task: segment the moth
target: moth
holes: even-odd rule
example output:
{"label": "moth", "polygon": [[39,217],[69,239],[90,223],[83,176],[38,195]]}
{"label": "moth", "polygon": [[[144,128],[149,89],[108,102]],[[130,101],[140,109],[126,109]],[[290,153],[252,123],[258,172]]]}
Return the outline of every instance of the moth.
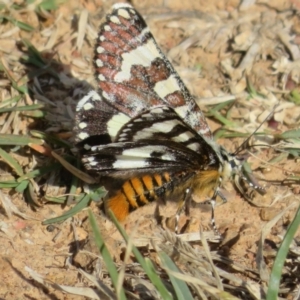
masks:
{"label": "moth", "polygon": [[[98,87],[97,91],[92,90],[81,99],[76,107],[75,130],[77,146],[81,151],[83,165],[89,173],[99,176],[108,188],[108,193],[105,203],[106,209],[110,209],[119,221],[123,221],[129,213],[150,202],[158,200],[179,200],[177,216],[191,200],[194,194],[209,198],[213,209],[218,195],[226,201],[220,190],[223,182],[235,176],[243,177],[241,170],[241,160],[215,142],[203,113],[171,64],[158,46],[141,15],[130,5],[122,2],[114,5],[101,25],[95,48],[94,67]],[[248,183],[255,188],[260,188],[254,181]],[[214,217],[212,208],[212,223]]]}

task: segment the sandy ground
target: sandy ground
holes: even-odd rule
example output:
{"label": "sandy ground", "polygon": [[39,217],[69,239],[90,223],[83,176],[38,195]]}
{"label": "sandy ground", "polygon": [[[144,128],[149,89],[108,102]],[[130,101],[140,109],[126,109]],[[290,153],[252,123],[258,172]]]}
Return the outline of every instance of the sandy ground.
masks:
{"label": "sandy ground", "polygon": [[[274,134],[298,128],[300,108],[289,99],[290,91],[299,89],[299,60],[298,51],[300,27],[297,13],[300,6],[297,1],[276,1],[276,5],[266,5],[263,0],[249,7],[239,7],[239,1],[158,1],[150,5],[148,1],[132,1],[133,5],[144,15],[158,43],[171,60],[189,89],[199,100],[200,107],[207,112],[224,96],[233,95],[237,98],[230,108],[228,119],[233,121],[236,126],[226,127],[241,133],[252,133],[279,101],[281,101],[270,121],[265,122],[259,132],[266,133],[253,139],[250,143],[274,146],[250,148],[249,160],[256,176],[268,192],[265,196],[256,195],[253,200],[257,205],[250,205],[229,181],[223,189],[229,203],[216,207],[216,222],[223,239],[220,243],[211,244],[212,249],[248,269],[257,271],[256,255],[262,230],[266,223],[290,205],[296,203],[279,220],[268,234],[264,249],[266,269],[270,271],[276,249],[287,226],[293,218],[299,199],[299,188],[297,182],[286,180],[300,171],[298,160],[290,156],[279,159],[280,151],[289,143],[296,147],[295,140],[283,141],[274,138]],[[28,81],[28,85],[37,88],[26,99],[27,103],[45,103],[43,96],[56,104],[55,109],[48,103],[48,113],[43,122],[15,114],[13,123],[0,133],[26,134],[31,129],[45,130],[49,133],[60,133],[65,140],[72,141],[72,111],[76,98],[75,93],[81,86],[95,85],[92,67],[93,45],[101,18],[113,2],[96,0],[92,1],[68,1],[62,4],[54,11],[45,13],[42,18],[32,9],[11,13],[20,20],[36,28],[31,32],[15,30],[13,24],[3,23],[0,38],[0,55],[17,82],[37,68],[22,64],[19,59],[26,51],[19,41],[26,38],[40,51],[42,55],[61,76],[59,82],[44,74]],[[0,197],[14,204],[17,210],[27,216],[27,220],[15,213],[8,214],[3,203],[0,216],[1,228],[1,254],[0,299],[85,299],[85,297],[62,292],[33,280],[26,267],[30,268],[53,283],[78,287],[93,286],[78,271],[78,267],[92,270],[90,255],[73,257],[77,249],[75,241],[79,241],[81,248],[97,252],[91,240],[84,247],[82,241],[91,237],[86,210],[63,223],[48,227],[41,224],[43,220],[59,216],[70,208],[45,202],[44,195],[58,195],[66,192],[66,181],[56,182],[63,176],[59,175],[51,186],[49,179],[38,180],[37,201],[40,205],[34,209],[26,203],[22,194],[10,189],[2,189]],[[148,256],[154,256],[153,252],[145,249],[149,244],[149,239],[160,235],[161,230],[153,216],[156,204],[152,204],[135,211],[127,219],[124,225],[128,233],[134,233],[134,241],[141,246],[140,250]],[[105,217],[96,204],[91,204],[112,256],[120,263],[123,253],[124,243],[112,223]],[[192,209],[190,218],[182,216],[180,223],[182,233],[199,232],[199,226],[213,235],[210,225],[210,208],[205,206]],[[25,147],[12,153],[26,173],[35,167],[54,160]],[[1,102],[15,95],[5,74],[1,76]],[[173,216],[176,209],[176,203],[168,203],[159,207],[165,226],[165,218]],[[244,138],[221,139],[217,141],[233,152]],[[0,160],[1,176],[17,176],[7,164]],[[222,126],[214,116],[207,120],[213,132]],[[10,113],[0,114],[0,129],[6,123]],[[105,265],[100,273],[106,283]],[[82,33],[80,22],[89,24]],[[200,246],[200,242],[190,242],[197,250]],[[250,279],[251,275],[242,274],[241,278]],[[228,108],[219,111],[225,116]],[[249,94],[249,84],[255,92]],[[6,151],[13,151],[11,147],[5,147]],[[283,296],[292,299],[288,293]]]}

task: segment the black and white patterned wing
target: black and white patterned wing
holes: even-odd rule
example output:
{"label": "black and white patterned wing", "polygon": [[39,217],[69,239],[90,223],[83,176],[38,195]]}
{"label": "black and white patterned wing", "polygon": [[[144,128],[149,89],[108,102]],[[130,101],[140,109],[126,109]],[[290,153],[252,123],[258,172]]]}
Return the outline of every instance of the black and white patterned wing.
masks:
{"label": "black and white patterned wing", "polygon": [[213,144],[188,126],[183,121],[172,108],[164,106],[159,106],[144,112],[129,121],[120,129],[115,142],[105,145],[88,145],[86,140],[84,148],[87,150],[83,157],[83,162],[86,169],[101,175],[109,174],[110,175],[121,176],[124,174],[133,176],[145,174],[153,171],[158,172],[159,170],[166,171],[203,170],[217,170],[220,165],[219,159],[213,148]]}
{"label": "black and white patterned wing", "polygon": [[94,61],[100,96],[114,107],[118,111],[129,117],[134,117],[151,107],[165,105],[173,108],[176,112],[183,120],[187,124],[201,135],[211,138],[211,133],[204,116],[175,70],[160,49],[155,41],[144,20],[141,16],[130,4],[120,3],[114,5],[112,11],[106,17],[106,19],[101,26],[95,49],[95,57]]}
{"label": "black and white patterned wing", "polygon": [[103,99],[101,95],[92,89],[79,101],[76,108],[75,125],[74,129],[75,133],[75,142],[80,144],[78,146],[86,144],[94,145],[105,144],[115,141],[117,135],[122,126],[130,120],[130,117],[121,112],[119,112]]}

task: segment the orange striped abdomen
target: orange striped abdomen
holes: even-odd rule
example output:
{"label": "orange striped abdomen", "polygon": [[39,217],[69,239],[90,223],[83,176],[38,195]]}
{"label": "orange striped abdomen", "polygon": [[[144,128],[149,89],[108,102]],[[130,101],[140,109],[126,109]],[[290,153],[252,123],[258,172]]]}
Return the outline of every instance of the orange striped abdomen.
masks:
{"label": "orange striped abdomen", "polygon": [[159,199],[163,199],[166,194],[171,190],[173,186],[169,173],[166,172],[162,174],[153,174],[145,175],[141,177],[134,177],[124,182],[121,187],[113,196],[109,197],[106,201],[106,209],[110,209],[114,214],[119,221],[123,221],[129,213],[133,211],[139,207],[146,205],[150,202],[155,201]]}
{"label": "orange striped abdomen", "polygon": [[193,171],[189,172],[183,172],[172,174],[165,172],[161,174],[150,174],[139,177],[134,177],[127,180],[122,184],[121,188],[117,190],[115,194],[109,194],[108,198],[105,202],[106,210],[110,209],[119,221],[123,221],[128,215],[131,212],[142,206],[146,205],[150,202],[158,200],[167,200],[171,197],[175,197],[182,201],[184,200],[186,188],[190,188],[202,196],[207,195],[212,192],[218,180],[219,174],[217,170],[212,171],[196,172]]}

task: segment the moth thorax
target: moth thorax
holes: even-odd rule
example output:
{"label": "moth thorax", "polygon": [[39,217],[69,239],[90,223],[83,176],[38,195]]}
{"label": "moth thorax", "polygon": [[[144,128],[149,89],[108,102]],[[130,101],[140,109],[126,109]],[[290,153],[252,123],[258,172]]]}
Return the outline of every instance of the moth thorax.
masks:
{"label": "moth thorax", "polygon": [[236,163],[237,161],[235,157],[227,152],[224,148],[221,147],[220,149],[221,159],[222,157],[221,169],[220,171],[222,180],[228,180],[233,174],[237,165]]}
{"label": "moth thorax", "polygon": [[230,161],[224,161],[223,166],[222,175],[222,179],[226,181],[227,180],[232,176],[233,172],[234,172]]}
{"label": "moth thorax", "polygon": [[230,154],[229,157],[229,163],[231,167],[231,175],[238,174],[242,173],[241,172],[242,166],[242,161],[240,160],[235,156]]}

